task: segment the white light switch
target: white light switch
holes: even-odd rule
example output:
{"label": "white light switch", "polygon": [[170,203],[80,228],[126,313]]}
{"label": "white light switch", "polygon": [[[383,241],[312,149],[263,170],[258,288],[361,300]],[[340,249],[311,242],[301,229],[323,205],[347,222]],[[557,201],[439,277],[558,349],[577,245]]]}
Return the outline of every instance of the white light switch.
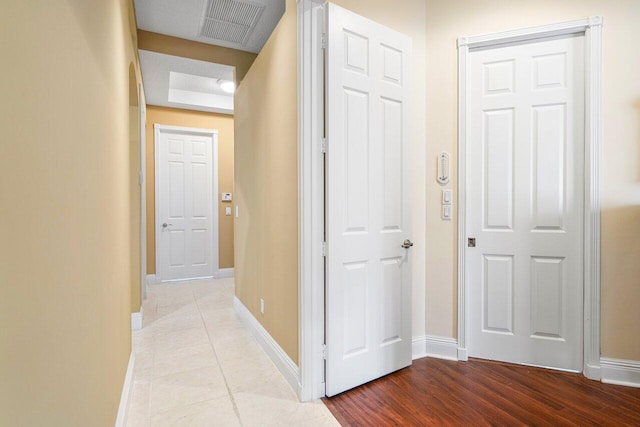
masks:
{"label": "white light switch", "polygon": [[231,216],[232,214],[232,209],[231,207],[227,207],[226,206],[225,211],[226,216]]}
{"label": "white light switch", "polygon": [[448,189],[450,190],[442,190],[442,204],[445,205],[452,205],[452,190]]}
{"label": "white light switch", "polygon": [[442,219],[445,220],[451,220],[452,218],[452,206],[450,205],[443,205],[442,208]]}
{"label": "white light switch", "polygon": [[235,210],[235,217],[238,218],[239,218],[239,207],[240,206],[236,205]]}

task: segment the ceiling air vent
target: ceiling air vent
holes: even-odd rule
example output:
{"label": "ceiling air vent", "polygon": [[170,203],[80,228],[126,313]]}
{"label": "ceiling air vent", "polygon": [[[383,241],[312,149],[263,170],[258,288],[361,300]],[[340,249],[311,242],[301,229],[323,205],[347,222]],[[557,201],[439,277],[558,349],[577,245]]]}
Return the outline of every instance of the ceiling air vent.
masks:
{"label": "ceiling air vent", "polygon": [[260,5],[244,1],[236,0],[209,0],[206,6],[200,31],[200,36],[217,40],[239,44],[245,46],[250,35],[258,21],[264,9],[264,5]]}

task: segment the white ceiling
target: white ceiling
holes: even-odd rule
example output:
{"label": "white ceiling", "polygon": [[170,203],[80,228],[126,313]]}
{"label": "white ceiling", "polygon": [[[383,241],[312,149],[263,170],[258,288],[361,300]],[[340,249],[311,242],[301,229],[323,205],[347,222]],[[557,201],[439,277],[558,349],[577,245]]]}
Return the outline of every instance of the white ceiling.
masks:
{"label": "white ceiling", "polygon": [[[139,29],[215,45],[257,53],[260,51],[285,11],[285,0],[135,0],[136,15]],[[205,16],[212,17],[208,21],[210,33],[221,38],[213,38],[201,36],[201,27],[206,20]],[[221,39],[242,39],[241,43]],[[214,2],[213,8],[208,7],[210,2]]]}
{"label": "white ceiling", "polygon": [[[135,0],[136,16],[139,29],[195,41],[257,53],[261,50],[285,11],[285,0]],[[233,114],[233,95],[220,91],[217,79],[234,81],[234,67],[152,52],[140,50],[140,59],[147,104],[170,107],[227,114]],[[202,28],[212,38],[200,35]]]}
{"label": "white ceiling", "polygon": [[220,89],[218,80],[233,81],[234,73],[234,67],[142,50],[139,51],[146,100],[147,104],[161,106],[226,114],[233,114],[233,95],[225,92]]}

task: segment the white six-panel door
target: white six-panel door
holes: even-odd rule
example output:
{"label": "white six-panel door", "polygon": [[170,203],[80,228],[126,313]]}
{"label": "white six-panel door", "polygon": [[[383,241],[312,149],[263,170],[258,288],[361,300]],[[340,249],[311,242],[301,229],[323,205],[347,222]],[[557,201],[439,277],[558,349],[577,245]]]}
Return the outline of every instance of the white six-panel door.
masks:
{"label": "white six-panel door", "polygon": [[158,207],[156,217],[158,262],[157,269],[162,281],[212,277],[216,269],[218,259],[214,218],[216,201],[214,194],[214,165],[217,153],[217,131],[169,127],[156,125],[156,154],[157,158],[156,181],[156,203]]}
{"label": "white six-panel door", "polygon": [[327,125],[328,147],[326,177],[327,192],[326,209],[326,236],[328,248],[326,266],[326,343],[327,347],[326,394],[331,396],[407,366],[411,364],[411,316],[410,249],[401,247],[404,241],[411,238],[410,225],[407,101],[409,94],[409,63],[411,40],[403,35],[332,4],[327,3],[328,38],[326,80],[327,88]]}
{"label": "white six-panel door", "polygon": [[466,281],[469,311],[467,318],[469,356],[578,371],[582,370],[584,147],[584,36],[568,37],[470,51],[470,86],[468,115],[466,227],[467,237],[476,239],[476,246],[466,248]]}

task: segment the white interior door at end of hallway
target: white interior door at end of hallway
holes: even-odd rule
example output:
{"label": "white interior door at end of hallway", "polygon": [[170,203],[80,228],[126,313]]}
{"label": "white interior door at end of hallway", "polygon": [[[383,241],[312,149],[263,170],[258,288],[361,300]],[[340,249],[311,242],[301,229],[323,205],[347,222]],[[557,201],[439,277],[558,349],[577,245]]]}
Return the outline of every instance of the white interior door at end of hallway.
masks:
{"label": "white interior door at end of hallway", "polygon": [[410,217],[408,117],[410,38],[328,2],[326,14],[328,34],[326,73],[327,116],[326,219],[327,256],[326,267],[326,395],[331,396],[407,366],[411,364],[411,316]]}
{"label": "white interior door at end of hallway", "polygon": [[468,238],[476,238],[475,247],[467,247],[465,273],[468,300],[467,339],[469,356],[574,371],[582,371],[584,170],[585,139],[584,134],[584,36],[565,36],[469,51],[469,57],[466,159],[466,233]]}
{"label": "white interior door at end of hallway", "polygon": [[161,281],[183,280],[212,277],[218,267],[217,234],[217,187],[216,183],[217,165],[217,131],[213,130],[182,128],[156,125],[156,189],[157,267]]}

